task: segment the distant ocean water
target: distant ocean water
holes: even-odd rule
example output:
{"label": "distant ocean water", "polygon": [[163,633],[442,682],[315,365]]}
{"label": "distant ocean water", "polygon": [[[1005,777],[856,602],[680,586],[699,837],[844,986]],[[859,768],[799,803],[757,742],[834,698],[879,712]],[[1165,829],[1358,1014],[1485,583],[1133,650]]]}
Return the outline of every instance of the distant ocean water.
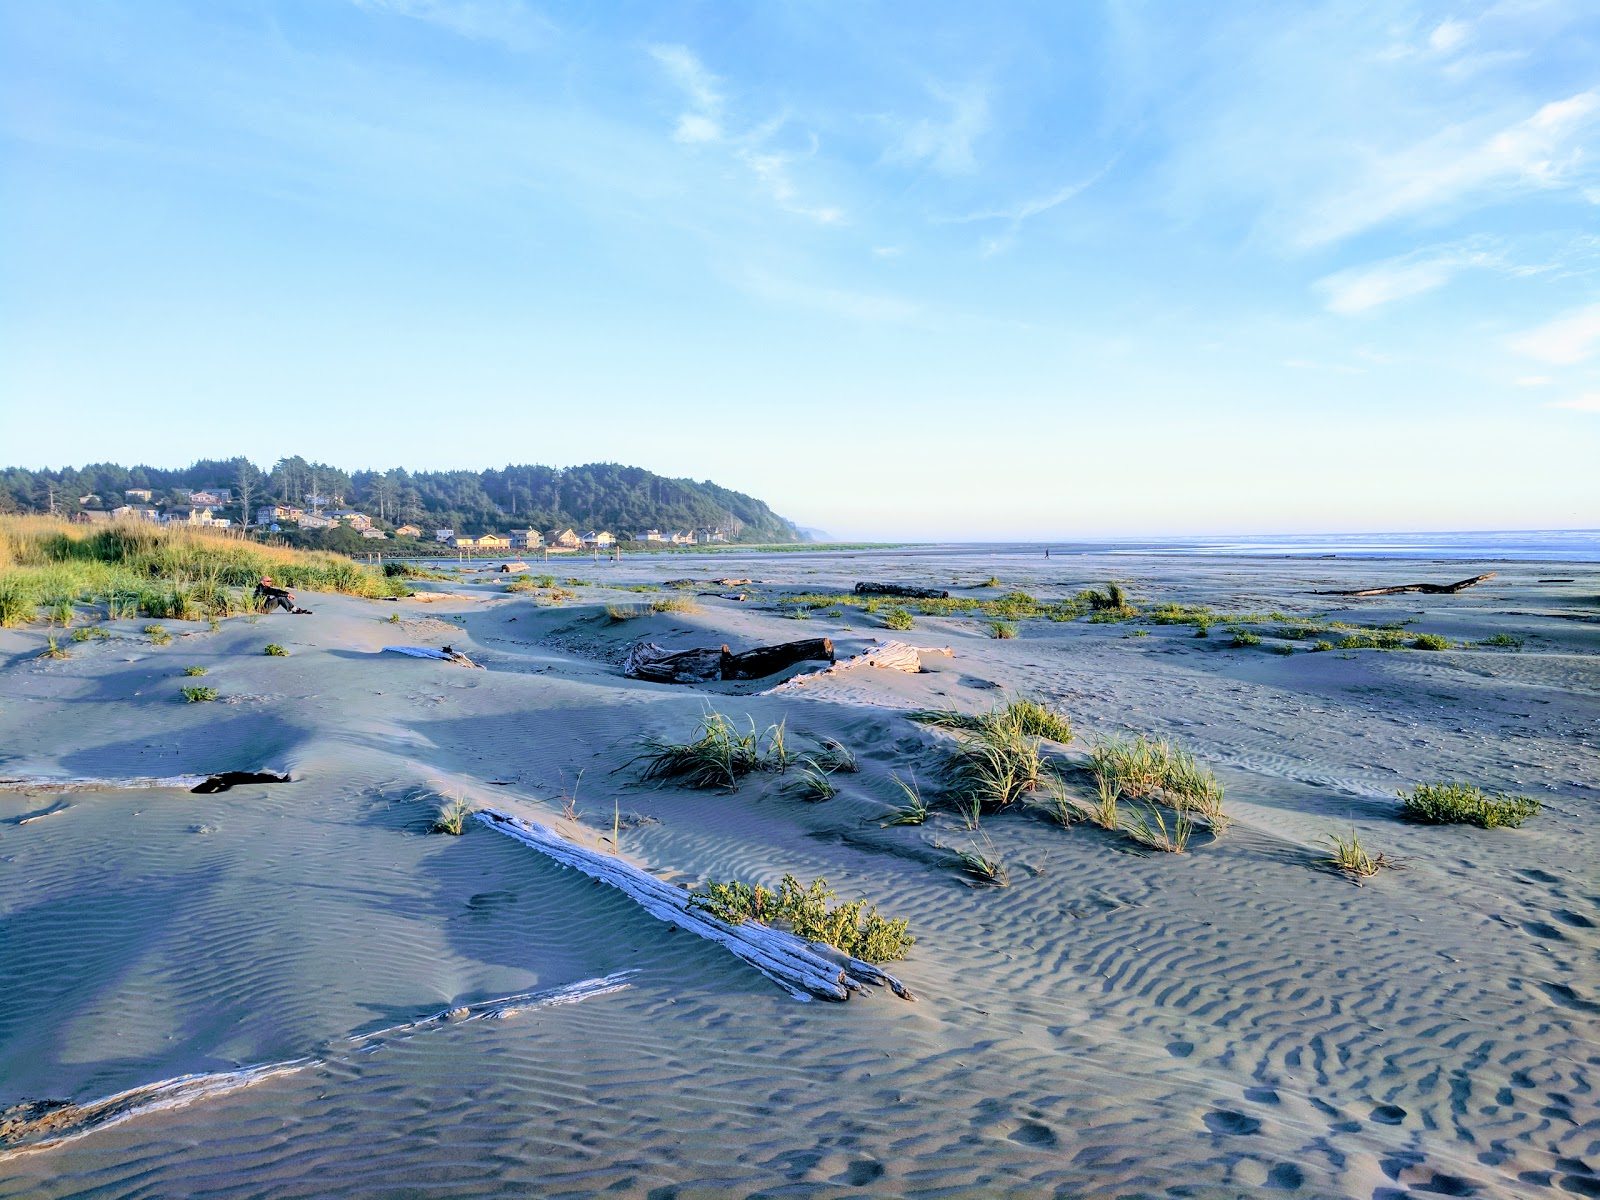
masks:
{"label": "distant ocean water", "polygon": [[1232,537],[1178,537],[1144,540],[1122,539],[1091,543],[1078,541],[1062,545],[1059,552],[1131,554],[1158,553],[1199,555],[1447,559],[1600,562],[1600,529],[1535,531],[1465,531],[1459,532],[1243,535]]}
{"label": "distant ocean water", "polygon": [[1456,560],[1600,563],[1600,529],[1583,530],[1427,532],[1423,533],[1276,534],[1221,536],[1176,536],[1161,538],[1075,539],[1046,542],[907,544],[880,552],[892,556],[939,556],[974,560],[995,556],[1042,556],[1046,548],[1055,556],[1086,555],[1167,555],[1379,559]]}

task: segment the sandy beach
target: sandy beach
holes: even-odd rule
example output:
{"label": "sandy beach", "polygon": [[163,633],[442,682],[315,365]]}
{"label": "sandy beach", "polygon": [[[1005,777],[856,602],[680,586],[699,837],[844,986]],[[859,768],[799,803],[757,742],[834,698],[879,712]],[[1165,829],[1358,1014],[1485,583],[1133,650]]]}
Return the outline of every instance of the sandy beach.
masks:
{"label": "sandy beach", "polygon": [[[203,795],[176,788],[0,791],[0,1108],[49,1098],[81,1104],[178,1077],[282,1064],[246,1085],[138,1113],[54,1145],[0,1148],[0,1197],[891,1196],[1600,1196],[1600,846],[1600,571],[1593,564],[904,550],[574,558],[534,568],[582,580],[560,604],[506,591],[507,577],[472,571],[395,602],[302,593],[314,615],[162,622],[174,640],[155,646],[134,618],[59,660],[39,659],[43,627],[0,630],[0,777],[123,778],[271,769],[292,777]],[[906,715],[940,707],[975,713],[1017,695],[1044,699],[1072,719],[1077,737],[1055,756],[1072,765],[1098,737],[1144,732],[1191,748],[1225,784],[1230,829],[1179,854],[1156,854],[1086,822],[1065,829],[1022,807],[983,818],[982,835],[1007,866],[1009,887],[976,887],[953,854],[974,837],[948,807],[920,826],[884,826],[908,778],[935,800],[951,736]],[[625,860],[669,881],[816,879],[908,921],[917,943],[893,971],[917,993],[803,1004],[719,946],[657,921],[623,895],[471,821],[460,838],[428,833],[442,796],[528,818]],[[996,639],[979,616],[920,616],[902,633],[860,608],[817,606],[800,622],[778,600],[879,579],[984,599],[1006,589],[1057,600],[1116,578],[1141,610],[1164,602],[1443,635],[1450,650],[1282,650],[1282,638],[1236,647],[1221,627],[1022,618],[1014,638]],[[635,758],[646,735],[685,739],[709,708],[810,744],[833,738],[860,760],[829,801],[807,802],[790,775],[750,778],[735,792],[643,784]],[[863,668],[760,695],[811,662],[764,680],[673,686],[623,677],[629,643],[749,648],[816,636],[849,656],[886,637],[954,651],[915,674]],[[1538,798],[1543,810],[1517,830],[1402,822],[1396,790],[1446,780]],[[1358,885],[1322,864],[1325,835],[1350,832],[1397,865]],[[700,580],[698,609],[614,620],[604,607],[651,600],[625,588]],[[1496,572],[1462,593],[1346,599],[1314,593]],[[393,644],[455,648],[485,669],[382,652]],[[184,667],[203,666],[215,702],[183,704]]]}

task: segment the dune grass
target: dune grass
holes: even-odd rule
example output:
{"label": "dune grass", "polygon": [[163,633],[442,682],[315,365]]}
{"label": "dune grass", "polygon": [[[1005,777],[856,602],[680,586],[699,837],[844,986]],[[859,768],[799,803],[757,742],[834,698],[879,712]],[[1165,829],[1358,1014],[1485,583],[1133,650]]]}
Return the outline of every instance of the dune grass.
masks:
{"label": "dune grass", "polygon": [[221,530],[122,522],[98,526],[75,525],[52,517],[0,515],[0,625],[15,626],[36,620],[41,607],[57,614],[63,607],[92,605],[104,608],[108,619],[137,615],[188,620],[252,610],[247,593],[265,573],[282,587],[315,591],[332,591],[377,598],[407,594],[406,584],[339,555],[264,545]]}
{"label": "dune grass", "polygon": [[910,784],[891,773],[890,779],[902,792],[906,798],[907,803],[892,810],[880,826],[909,826],[925,824],[930,814],[930,808],[920,793],[913,775]]}
{"label": "dune grass", "polygon": [[464,798],[457,797],[449,799],[438,808],[429,829],[430,832],[459,836],[465,831],[465,820],[472,810]]}
{"label": "dune grass", "polygon": [[181,688],[181,693],[186,703],[210,702],[216,700],[218,696],[218,690],[214,687],[198,685],[192,685]]}
{"label": "dune grass", "polygon": [[742,779],[755,772],[784,773],[797,757],[787,748],[784,723],[780,722],[758,732],[752,718],[747,731],[741,731],[727,716],[712,710],[702,718],[689,742],[677,743],[651,735],[643,740],[643,751],[631,762],[644,761],[643,779],[661,784],[676,782],[691,788],[736,791]]}
{"label": "dune grass", "polygon": [[150,624],[143,627],[142,632],[149,636],[154,644],[160,646],[170,644],[172,640],[171,633],[159,624]]}
{"label": "dune grass", "polygon": [[1413,639],[1410,644],[1412,649],[1431,651],[1442,651],[1452,648],[1451,640],[1441,635],[1433,634],[1420,634]]}
{"label": "dune grass", "polygon": [[988,622],[987,626],[991,639],[1015,639],[1018,629],[1017,624],[1013,621],[996,619]]}
{"label": "dune grass", "polygon": [[1374,856],[1361,843],[1352,824],[1350,835],[1347,839],[1336,833],[1325,834],[1322,840],[1328,843],[1330,852],[1318,860],[1332,869],[1345,875],[1359,886],[1365,879],[1373,877],[1381,870],[1399,865],[1381,852]]}
{"label": "dune grass", "polygon": [[1015,725],[1024,733],[1053,740],[1064,745],[1070,743],[1074,735],[1069,718],[1041,701],[1024,697],[996,706],[986,713],[966,714],[953,709],[916,710],[907,714],[908,718],[919,723],[957,730],[975,730],[987,725]]}
{"label": "dune grass", "polygon": [[201,666],[188,666],[183,669],[183,675],[189,677],[200,677],[205,676],[208,672],[208,668]]}
{"label": "dune grass", "polygon": [[820,877],[804,888],[792,874],[784,874],[777,893],[759,884],[710,880],[689,894],[691,904],[732,925],[751,920],[778,927],[787,926],[795,935],[808,942],[828,944],[854,958],[879,964],[904,958],[916,940],[908,931],[908,920],[883,918],[864,898],[835,906],[836,895]]}
{"label": "dune grass", "polygon": [[1520,650],[1525,643],[1525,639],[1519,636],[1501,633],[1482,639],[1478,644],[1482,646],[1488,646]]}
{"label": "dune grass", "polygon": [[59,644],[57,637],[53,634],[48,637],[46,648],[36,656],[42,659],[65,659],[70,657],[70,652]]}
{"label": "dune grass", "polygon": [[702,610],[692,597],[674,595],[654,598],[647,602],[635,604],[607,604],[606,612],[613,622],[620,622],[667,612],[682,613],[697,613]]}
{"label": "dune grass", "polygon": [[883,618],[885,627],[892,630],[903,631],[912,629],[914,625],[913,615],[904,607],[894,606],[884,611]]}
{"label": "dune grass", "polygon": [[1220,834],[1227,824],[1222,807],[1224,788],[1211,771],[1201,765],[1192,753],[1164,739],[1139,735],[1131,739],[1107,738],[1097,743],[1090,752],[1090,769],[1103,796],[1126,797],[1132,800],[1155,801],[1174,809],[1200,814],[1215,833]]}
{"label": "dune grass", "polygon": [[1484,829],[1517,827],[1541,810],[1540,800],[1528,796],[1486,793],[1475,785],[1459,783],[1420,784],[1409,792],[1403,790],[1397,793],[1403,805],[1403,814],[1408,820],[1422,824],[1469,824]]}

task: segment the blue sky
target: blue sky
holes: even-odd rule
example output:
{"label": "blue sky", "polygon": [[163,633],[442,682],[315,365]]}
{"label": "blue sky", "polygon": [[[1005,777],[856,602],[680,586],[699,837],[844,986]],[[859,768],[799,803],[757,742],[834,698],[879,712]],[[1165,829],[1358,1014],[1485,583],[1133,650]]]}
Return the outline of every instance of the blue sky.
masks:
{"label": "blue sky", "polygon": [[139,4],[0,0],[0,200],[8,233],[0,284],[0,460],[27,465],[299,453],[352,466],[466,467],[615,460],[748,490],[792,518],[841,536],[1005,538],[1116,534],[1600,526],[1600,11],[1591,1],[1458,4],[537,4],[511,0],[142,0]]}

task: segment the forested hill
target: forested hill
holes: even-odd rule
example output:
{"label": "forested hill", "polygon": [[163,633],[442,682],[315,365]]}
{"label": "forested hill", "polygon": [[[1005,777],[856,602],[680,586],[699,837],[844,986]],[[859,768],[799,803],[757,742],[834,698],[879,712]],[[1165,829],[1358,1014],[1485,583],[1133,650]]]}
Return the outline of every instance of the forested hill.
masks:
{"label": "forested hill", "polygon": [[602,462],[563,469],[528,464],[483,471],[409,472],[403,469],[352,472],[297,457],[280,460],[264,471],[245,458],[200,461],[179,470],[103,463],[59,470],[0,469],[0,511],[56,512],[68,516],[84,508],[109,508],[125,502],[127,489],[149,489],[154,503],[173,500],[174,489],[228,488],[233,496],[226,515],[243,518],[244,500],[252,510],[265,502],[304,505],[315,495],[327,506],[360,509],[384,524],[414,523],[428,528],[449,527],[465,533],[503,532],[510,527],[600,529],[621,532],[707,528],[723,531],[731,542],[782,542],[804,540],[793,523],[775,514],[764,502],[706,481],[667,478],[639,468]]}

